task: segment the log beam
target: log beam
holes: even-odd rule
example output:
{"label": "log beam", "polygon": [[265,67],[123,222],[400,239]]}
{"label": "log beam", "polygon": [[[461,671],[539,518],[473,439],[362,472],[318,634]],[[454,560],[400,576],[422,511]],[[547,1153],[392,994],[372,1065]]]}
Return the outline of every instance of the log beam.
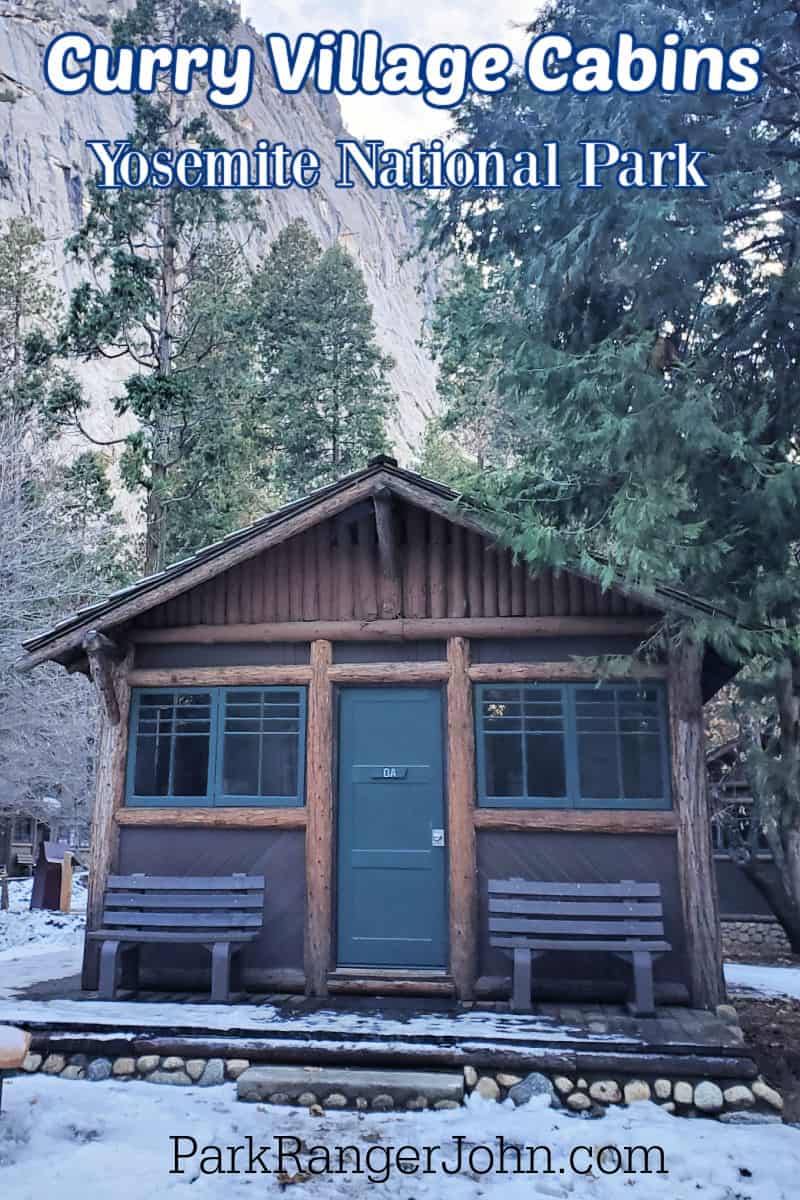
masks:
{"label": "log beam", "polygon": [[124,650],[104,635],[92,629],[83,639],[82,647],[88,660],[90,675],[97,691],[104,718],[112,725],[117,725],[120,720],[120,709],[116,693],[112,665],[124,658]]}
{"label": "log beam", "polygon": [[115,821],[118,826],[129,827],[213,828],[241,828],[304,829],[306,825],[306,813],[304,808],[266,808],[254,806],[248,807],[214,808],[136,808],[126,807],[115,813]]}
{"label": "log beam", "polygon": [[678,822],[678,868],[689,962],[689,985],[692,1006],[711,1009],[724,1000],[719,910],[713,855],[706,761],[701,680],[703,656],[702,646],[685,636],[677,645],[671,646],[669,657],[669,694],[671,759],[673,796]]}
{"label": "log beam", "polygon": [[475,746],[471,681],[469,677],[469,644],[464,638],[453,637],[448,642],[447,725],[448,837],[449,841],[449,922],[451,972],[458,1000],[472,1000],[477,972],[477,872],[474,818],[475,800]]}
{"label": "log beam", "polygon": [[512,682],[569,680],[578,681],[595,681],[599,679],[616,678],[654,679],[665,677],[668,668],[660,664],[629,663],[615,672],[609,668],[604,674],[596,667],[583,666],[579,661],[568,660],[553,662],[518,663],[482,663],[469,667],[469,677],[474,682]]}
{"label": "log beam", "polygon": [[265,642],[308,642],[317,640],[364,641],[442,640],[451,637],[474,638],[514,638],[596,636],[643,637],[653,630],[654,622],[651,618],[625,617],[621,618],[543,617],[467,618],[426,618],[381,620],[302,621],[224,625],[199,625],[156,629],[134,628],[126,631],[126,637],[135,644],[203,644]]}
{"label": "log beam", "polygon": [[327,977],[331,962],[332,928],[333,807],[333,698],[330,671],[332,660],[332,646],[328,640],[315,640],[311,647],[311,678],[308,698],[307,743],[306,828],[306,896],[305,965],[306,992],[310,995],[325,996],[328,992]]}
{"label": "log beam", "polygon": [[450,676],[446,662],[392,662],[388,663],[338,664],[330,667],[329,678],[336,683],[359,684],[381,683],[392,684],[420,684],[445,681]]}
{"label": "log beam", "polygon": [[194,668],[140,668],[131,670],[129,677],[130,686],[145,687],[177,687],[230,686],[241,687],[265,685],[306,685],[312,678],[311,666],[277,665],[273,666],[200,667]]}
{"label": "log beam", "polygon": [[475,826],[477,830],[511,832],[587,832],[617,834],[674,834],[677,829],[677,818],[675,812],[668,810],[632,810],[512,809],[479,808],[475,812]]}

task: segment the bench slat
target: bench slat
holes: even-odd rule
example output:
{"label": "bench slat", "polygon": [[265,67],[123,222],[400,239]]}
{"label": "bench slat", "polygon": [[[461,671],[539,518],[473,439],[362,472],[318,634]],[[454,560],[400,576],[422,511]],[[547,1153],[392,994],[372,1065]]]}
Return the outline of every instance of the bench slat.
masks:
{"label": "bench slat", "polygon": [[222,930],[218,931],[210,930],[206,932],[178,931],[165,930],[152,932],[109,928],[105,928],[89,933],[89,938],[97,940],[112,940],[127,944],[146,943],[174,943],[178,944],[223,942],[243,942],[252,940],[258,935],[259,929],[246,932]]}
{"label": "bench slat", "polygon": [[529,935],[546,934],[560,934],[580,936],[590,934],[627,936],[663,936],[663,923],[659,921],[635,921],[625,918],[618,921],[547,920],[526,919],[522,917],[499,917],[489,919],[490,932],[511,932]]}
{"label": "bench slat", "polygon": [[118,926],[132,929],[163,928],[171,928],[178,929],[182,927],[195,928],[201,927],[216,928],[225,928],[260,927],[262,923],[262,913],[238,912],[210,912],[190,913],[168,912],[121,912],[109,911],[106,907],[103,917],[103,922],[106,927]]}
{"label": "bench slat", "polygon": [[506,949],[519,948],[535,950],[598,951],[608,951],[618,953],[626,953],[638,950],[653,952],[667,952],[671,950],[671,943],[662,940],[656,941],[641,938],[612,940],[589,940],[530,938],[511,934],[491,938],[490,943],[493,947]]}
{"label": "bench slat", "polygon": [[488,882],[489,895],[526,896],[561,896],[572,899],[579,897],[603,898],[608,897],[660,897],[660,885],[656,883],[622,882],[616,883],[594,883],[538,882],[519,879],[509,879],[503,880],[493,879]]}
{"label": "bench slat", "polygon": [[636,917],[661,917],[663,913],[662,903],[641,903],[623,900],[608,903],[552,900],[538,900],[504,899],[490,896],[489,907],[490,915],[505,913],[541,915],[571,915],[593,917],[605,916]]}
{"label": "bench slat", "polygon": [[264,900],[263,893],[251,892],[228,895],[220,893],[201,895],[160,892],[152,896],[146,893],[113,892],[106,895],[105,902],[106,911],[118,908],[123,909],[133,908],[166,910],[173,909],[191,910],[196,909],[262,909]]}
{"label": "bench slat", "polygon": [[265,880],[263,876],[237,876],[203,877],[153,876],[143,875],[110,876],[107,882],[107,891],[119,890],[152,892],[157,890],[168,891],[240,891],[265,890]]}

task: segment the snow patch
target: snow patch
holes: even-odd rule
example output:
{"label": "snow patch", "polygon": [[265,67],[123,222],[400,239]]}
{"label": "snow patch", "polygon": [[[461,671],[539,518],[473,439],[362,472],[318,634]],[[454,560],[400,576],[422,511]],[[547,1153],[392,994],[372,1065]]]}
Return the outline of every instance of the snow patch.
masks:
{"label": "snow patch", "polygon": [[[442,1147],[435,1161],[456,1165],[456,1136],[465,1138],[465,1156],[474,1145],[496,1147],[499,1134],[510,1144],[551,1147],[553,1174],[530,1175],[461,1173],[403,1175],[397,1170],[378,1188],[364,1175],[340,1174],[295,1181],[306,1200],[363,1200],[378,1193],[387,1200],[467,1200],[496,1195],[508,1200],[589,1200],[698,1200],[790,1200],[800,1173],[800,1137],[795,1129],[780,1125],[726,1127],[710,1120],[673,1118],[650,1102],[612,1111],[600,1121],[589,1121],[542,1107],[538,1097],[518,1110],[472,1097],[465,1108],[439,1113],[328,1113],[316,1119],[304,1110],[238,1104],[233,1084],[208,1090],[193,1087],[163,1088],[148,1084],[86,1083],[32,1076],[15,1078],[7,1082],[5,1112],[0,1121],[0,1166],[4,1194],[19,1200],[38,1200],[56,1178],[59,1200],[80,1200],[113,1192],[116,1200],[139,1200],[146,1195],[175,1200],[187,1195],[187,1184],[199,1200],[225,1195],[226,1199],[285,1196],[285,1183],[274,1174],[213,1176],[201,1174],[198,1158],[184,1162],[184,1175],[172,1175],[171,1135],[192,1135],[200,1147],[240,1144],[250,1135],[258,1148],[281,1135],[301,1139],[307,1147],[358,1146],[363,1159],[368,1147]],[[568,1167],[571,1150],[587,1147],[662,1146],[667,1174],[573,1174]],[[579,1149],[574,1162],[585,1169],[587,1154]],[[479,1170],[484,1167],[485,1155],[475,1159]]]}
{"label": "snow patch", "polygon": [[68,914],[46,910],[30,910],[32,879],[9,879],[9,911],[0,911],[0,952],[22,946],[36,946],[41,949],[55,945],[75,945],[82,944],[84,933],[87,890],[84,876],[73,878],[72,901],[72,911]]}
{"label": "snow patch", "polygon": [[800,1000],[800,967],[786,967],[752,964],[725,963],[725,977],[728,987],[734,992],[742,994],[751,994],[774,998],[787,998]]}

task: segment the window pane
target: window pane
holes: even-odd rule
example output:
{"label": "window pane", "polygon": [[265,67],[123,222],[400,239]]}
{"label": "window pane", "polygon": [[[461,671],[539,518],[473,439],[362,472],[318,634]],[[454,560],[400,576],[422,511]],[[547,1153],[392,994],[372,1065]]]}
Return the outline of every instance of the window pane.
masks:
{"label": "window pane", "polygon": [[623,735],[622,742],[624,793],[627,798],[636,799],[660,798],[663,794],[661,751],[660,737],[648,734],[638,735]]}
{"label": "window pane", "polygon": [[616,736],[611,733],[578,735],[578,750],[580,786],[580,795],[585,798],[594,799],[618,799],[621,794],[618,765]]}
{"label": "window pane", "polygon": [[138,737],[137,741],[134,787],[134,793],[143,796],[164,796],[168,794],[169,786],[169,773],[171,749],[171,738]]}
{"label": "window pane", "polygon": [[660,800],[664,795],[661,760],[663,731],[658,689],[651,687],[626,684],[577,689],[576,714],[581,797],[595,800]]}
{"label": "window pane", "polygon": [[495,797],[520,797],[524,795],[522,761],[522,749],[521,736],[500,733],[485,736],[486,794]]}
{"label": "window pane", "polygon": [[300,790],[299,751],[301,732],[302,696],[298,690],[281,689],[232,690],[225,695],[223,742],[223,766],[222,795],[270,799],[274,797],[297,798]]}
{"label": "window pane", "polygon": [[298,791],[298,739],[296,735],[270,736],[265,746],[261,775],[261,795],[291,797],[296,796]]}
{"label": "window pane", "polygon": [[179,737],[175,738],[172,786],[170,794],[176,797],[205,797],[207,793],[209,741],[207,737]]}
{"label": "window pane", "polygon": [[533,797],[563,798],[566,794],[566,782],[563,735],[558,733],[527,736],[527,795]]}
{"label": "window pane", "polygon": [[224,741],[223,768],[223,792],[228,795],[253,796],[259,795],[259,757],[261,738],[257,735],[244,734],[237,736],[227,736]]}
{"label": "window pane", "polygon": [[208,769],[211,720],[211,693],[176,692],[143,692],[139,698],[134,781],[134,795],[150,797],[179,797],[206,798],[208,790]]}

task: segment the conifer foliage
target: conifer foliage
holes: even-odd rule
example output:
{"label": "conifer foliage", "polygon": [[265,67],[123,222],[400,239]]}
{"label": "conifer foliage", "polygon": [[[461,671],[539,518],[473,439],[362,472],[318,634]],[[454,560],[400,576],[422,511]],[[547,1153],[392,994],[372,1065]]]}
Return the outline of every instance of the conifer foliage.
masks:
{"label": "conifer foliage", "polygon": [[[210,423],[218,439],[229,427],[217,418],[225,395],[218,370],[224,362],[225,379],[236,387],[236,371],[246,371],[245,358],[234,364],[231,348],[235,341],[234,288],[203,293],[203,283],[212,272],[220,241],[242,209],[218,189],[140,188],[109,192],[92,185],[89,190],[89,212],[69,248],[90,277],[74,289],[61,338],[31,348],[33,363],[60,352],[84,360],[128,357],[136,367],[113,402],[118,416],[134,418],[137,430],[124,440],[121,473],[129,488],[145,491],[146,571],[158,571],[165,565],[170,553],[170,510],[179,501],[171,482],[172,472],[205,443]],[[207,0],[137,0],[130,12],[114,24],[114,45],[221,43],[237,21],[229,4]],[[158,87],[152,94],[135,96],[131,146],[152,153],[159,145],[174,149],[191,142],[201,147],[220,145],[206,114],[191,97]],[[63,425],[74,425],[89,437],[82,420],[88,403],[71,378],[65,386],[53,388],[48,402],[51,418]],[[228,469],[230,446],[221,446],[220,463]],[[197,493],[184,493],[185,502],[197,505]],[[205,473],[215,468],[205,455]]]}
{"label": "conifer foliage", "polygon": [[278,236],[254,286],[260,330],[258,369],[261,381],[261,415],[265,461],[271,482],[280,495],[300,495],[332,481],[364,465],[371,456],[386,449],[386,422],[395,406],[387,377],[394,362],[379,349],[363,276],[347,249],[335,244],[324,251],[303,222],[293,222]]}
{"label": "conifer foliage", "polygon": [[[427,212],[427,243],[448,252],[455,243],[464,263],[444,312],[459,339],[487,349],[503,404],[503,440],[476,484],[523,555],[559,565],[569,562],[596,571],[602,554],[606,584],[619,575],[646,590],[658,582],[683,586],[717,605],[715,615],[668,629],[669,636],[708,641],[739,664],[763,654],[774,722],[769,769],[761,769],[763,825],[781,870],[782,912],[796,948],[800,948],[800,729],[798,721],[800,578],[797,557],[799,492],[797,383],[800,351],[800,6],[793,0],[745,0],[738,4],[656,0],[610,6],[598,0],[552,0],[537,19],[531,32],[566,32],[576,43],[611,44],[618,29],[636,29],[638,40],[655,45],[666,31],[677,30],[686,44],[732,46],[754,43],[762,49],[763,83],[755,93],[737,97],[715,92],[576,95],[568,89],[548,97],[533,94],[522,81],[504,95],[474,99],[456,112],[455,125],[468,146],[516,149],[552,140],[561,143],[563,186],[556,190],[442,196]],[[667,148],[678,141],[706,151],[707,190],[621,190],[610,180],[598,191],[576,188],[581,141],[594,138],[625,146]],[[459,420],[478,429],[484,408],[480,385],[459,396]],[[443,365],[452,361],[453,338],[445,325]],[[484,292],[484,305],[475,304],[475,278]]]}

